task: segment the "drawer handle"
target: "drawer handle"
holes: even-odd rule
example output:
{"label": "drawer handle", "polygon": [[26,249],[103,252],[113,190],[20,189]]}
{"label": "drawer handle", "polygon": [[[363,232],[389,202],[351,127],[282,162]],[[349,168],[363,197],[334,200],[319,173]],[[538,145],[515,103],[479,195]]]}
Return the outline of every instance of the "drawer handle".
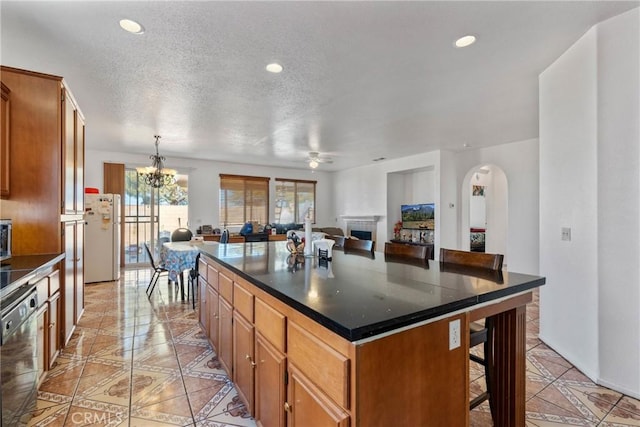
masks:
{"label": "drawer handle", "polygon": [[284,410],[287,412],[292,412],[292,405],[291,405],[287,402],[285,402],[284,405]]}
{"label": "drawer handle", "polygon": [[245,357],[245,359],[250,361],[252,368],[255,368],[256,367],[256,363],[252,360],[251,356],[247,354]]}

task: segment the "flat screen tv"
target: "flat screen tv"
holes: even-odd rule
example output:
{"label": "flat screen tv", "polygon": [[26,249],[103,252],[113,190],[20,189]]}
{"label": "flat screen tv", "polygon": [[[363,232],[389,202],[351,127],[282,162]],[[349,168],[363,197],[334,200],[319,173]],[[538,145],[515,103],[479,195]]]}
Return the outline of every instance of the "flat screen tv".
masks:
{"label": "flat screen tv", "polygon": [[428,204],[413,204],[401,205],[401,213],[402,227],[406,229],[423,229],[434,230],[435,223],[434,222],[434,203],[430,203]]}

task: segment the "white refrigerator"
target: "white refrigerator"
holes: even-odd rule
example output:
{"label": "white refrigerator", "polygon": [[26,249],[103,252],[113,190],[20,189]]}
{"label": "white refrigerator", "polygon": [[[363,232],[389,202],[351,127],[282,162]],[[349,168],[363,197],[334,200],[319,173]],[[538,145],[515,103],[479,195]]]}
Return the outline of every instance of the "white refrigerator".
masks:
{"label": "white refrigerator", "polygon": [[118,280],[120,276],[120,195],[114,194],[85,194],[85,213],[84,217],[86,222],[85,233],[85,244],[84,275],[85,283],[100,282]]}

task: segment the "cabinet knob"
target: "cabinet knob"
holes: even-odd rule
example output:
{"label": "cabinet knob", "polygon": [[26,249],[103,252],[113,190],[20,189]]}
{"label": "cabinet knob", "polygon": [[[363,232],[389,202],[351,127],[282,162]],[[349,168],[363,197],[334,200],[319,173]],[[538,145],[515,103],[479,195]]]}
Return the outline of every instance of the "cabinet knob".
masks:
{"label": "cabinet knob", "polygon": [[284,408],[286,412],[292,412],[292,405],[291,405],[287,402],[284,403]]}

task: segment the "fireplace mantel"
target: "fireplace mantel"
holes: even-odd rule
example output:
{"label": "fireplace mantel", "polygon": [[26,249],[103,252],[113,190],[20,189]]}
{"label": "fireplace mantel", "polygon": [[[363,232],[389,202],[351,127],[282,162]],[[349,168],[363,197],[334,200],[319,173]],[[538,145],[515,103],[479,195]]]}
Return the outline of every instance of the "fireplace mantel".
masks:
{"label": "fireplace mantel", "polygon": [[374,215],[341,215],[340,218],[345,221],[349,221],[370,222],[376,222],[379,220],[380,216]]}

